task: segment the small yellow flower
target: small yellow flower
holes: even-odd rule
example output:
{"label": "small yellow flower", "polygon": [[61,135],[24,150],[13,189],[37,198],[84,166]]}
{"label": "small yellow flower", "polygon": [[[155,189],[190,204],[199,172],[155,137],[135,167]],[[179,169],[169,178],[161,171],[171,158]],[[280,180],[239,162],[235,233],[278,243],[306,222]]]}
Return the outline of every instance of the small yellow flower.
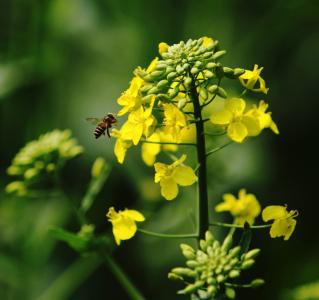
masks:
{"label": "small yellow flower", "polygon": [[151,102],[150,107],[145,109],[143,106],[140,107],[136,110],[130,113],[129,117],[127,122],[122,126],[121,131],[123,139],[128,140],[132,140],[133,144],[136,145],[138,144],[143,134],[146,138],[151,135],[154,129],[156,124],[156,120],[152,113],[153,106],[154,104],[155,98],[154,96]]}
{"label": "small yellow flower", "polygon": [[216,212],[229,211],[232,215],[236,224],[243,225],[246,221],[251,225],[253,224],[255,219],[260,213],[261,207],[255,195],[251,194],[247,194],[245,189],[241,189],[239,192],[239,196],[237,200],[233,194],[224,194],[223,198],[224,202],[219,204],[215,208]]}
{"label": "small yellow flower", "polygon": [[127,150],[132,146],[132,142],[133,141],[124,139],[122,135],[122,128],[120,131],[116,129],[113,129],[112,132],[112,137],[114,137],[117,139],[114,146],[114,153],[117,158],[118,162],[121,164],[123,164]]}
{"label": "small yellow flower", "polygon": [[162,163],[155,163],[154,166],[156,172],[155,175],[155,183],[160,183],[161,189],[161,193],[164,198],[168,200],[174,199],[178,194],[178,185],[184,186],[188,186],[193,184],[197,179],[194,171],[191,167],[182,165],[182,163],[186,160],[186,156],[187,155],[183,154],[180,159],[169,165]]}
{"label": "small yellow flower", "polygon": [[202,46],[203,45],[205,47],[207,47],[214,43],[214,40],[211,38],[204,36],[203,38],[202,36],[203,42]]}
{"label": "small yellow flower", "polygon": [[[142,147],[141,148],[142,154],[142,158],[146,165],[151,166],[153,166],[155,162],[157,156],[161,149],[161,144],[149,143],[143,143]],[[159,142],[161,141],[160,136],[158,132],[154,132],[147,140],[147,141],[154,142]]]}
{"label": "small yellow flower", "polygon": [[246,137],[247,137],[261,131],[260,125],[257,119],[253,117],[244,115],[246,104],[244,100],[240,98],[232,98],[226,100],[224,109],[213,113],[210,119],[213,124],[227,126],[227,134],[230,139],[238,143],[240,143],[244,141]]}
{"label": "small yellow flower", "polygon": [[106,162],[104,158],[102,157],[98,157],[94,162],[91,169],[91,176],[94,178],[98,178],[102,173],[106,166]]}
{"label": "small yellow flower", "polygon": [[159,43],[158,48],[159,53],[162,55],[163,53],[167,52],[167,51],[169,47],[170,46],[166,43],[164,42],[160,42],[162,43]]}
{"label": "small yellow flower", "polygon": [[181,136],[180,138],[180,134],[181,130],[187,126],[187,122],[185,114],[180,110],[173,104],[163,104],[164,112],[164,120],[163,122],[165,126],[164,129],[165,134],[170,135],[172,139],[176,142],[180,142]]}
{"label": "small yellow flower", "polygon": [[[260,100],[258,108],[255,104],[245,115],[250,116],[258,120],[260,125],[260,130],[264,129],[265,128],[270,128],[275,134],[279,134],[279,132],[278,128],[276,124],[272,119],[271,114],[271,112],[266,112],[267,109],[269,105],[262,100]],[[257,135],[261,132],[259,131],[254,133],[250,133],[251,137],[253,135]]]}
{"label": "small yellow flower", "polygon": [[141,106],[141,98],[139,94],[139,90],[141,87],[143,83],[143,79],[137,76],[135,76],[132,80],[130,84],[130,87],[118,98],[117,103],[124,107],[118,112],[117,116],[121,116]]}
{"label": "small yellow flower", "polygon": [[296,226],[297,221],[294,218],[298,216],[298,210],[292,210],[288,212],[286,206],[273,205],[265,208],[262,213],[262,217],[265,222],[267,222],[270,220],[274,220],[270,230],[270,234],[271,238],[274,238],[283,236],[284,240],[288,240],[292,234]]}
{"label": "small yellow flower", "polygon": [[[261,92],[265,94],[267,94],[269,89],[267,88],[264,80],[260,75],[260,74],[263,69],[263,67],[262,67],[258,69],[258,65],[256,63],[253,70],[245,70],[245,71],[239,78],[240,81],[243,86],[247,89],[251,90],[255,92]],[[259,83],[259,87],[256,88],[255,86],[257,82]]]}
{"label": "small yellow flower", "polygon": [[114,237],[117,245],[120,245],[121,240],[127,240],[133,237],[137,230],[136,222],[142,222],[146,219],[141,213],[135,210],[130,210],[126,209],[122,211],[116,212],[114,208],[115,207],[111,207],[106,215],[108,219],[112,224],[112,228]]}

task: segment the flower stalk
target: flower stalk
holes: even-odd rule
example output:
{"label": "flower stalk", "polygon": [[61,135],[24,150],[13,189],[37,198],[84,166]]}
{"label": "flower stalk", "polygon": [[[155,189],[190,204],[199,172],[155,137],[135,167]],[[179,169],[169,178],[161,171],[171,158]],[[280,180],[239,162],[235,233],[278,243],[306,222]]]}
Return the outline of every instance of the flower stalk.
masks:
{"label": "flower stalk", "polygon": [[196,125],[196,134],[197,154],[197,158],[199,166],[197,171],[198,179],[198,231],[199,239],[203,239],[207,230],[209,225],[208,208],[207,180],[206,152],[205,138],[204,131],[204,124],[202,116],[198,93],[196,89],[194,77],[192,81],[191,92],[191,97],[193,102],[195,119],[197,120]]}

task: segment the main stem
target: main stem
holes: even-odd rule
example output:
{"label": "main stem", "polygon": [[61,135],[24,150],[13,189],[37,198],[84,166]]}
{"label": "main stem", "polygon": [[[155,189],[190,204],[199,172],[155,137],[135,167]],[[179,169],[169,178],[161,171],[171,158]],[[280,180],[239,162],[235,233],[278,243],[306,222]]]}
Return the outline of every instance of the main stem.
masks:
{"label": "main stem", "polygon": [[198,221],[199,239],[205,239],[205,233],[208,229],[209,225],[208,214],[208,206],[207,183],[207,177],[206,154],[204,126],[199,99],[195,84],[195,80],[193,78],[193,83],[191,87],[191,96],[193,101],[195,122],[196,126],[197,152],[197,158],[199,165],[197,173],[198,175]]}

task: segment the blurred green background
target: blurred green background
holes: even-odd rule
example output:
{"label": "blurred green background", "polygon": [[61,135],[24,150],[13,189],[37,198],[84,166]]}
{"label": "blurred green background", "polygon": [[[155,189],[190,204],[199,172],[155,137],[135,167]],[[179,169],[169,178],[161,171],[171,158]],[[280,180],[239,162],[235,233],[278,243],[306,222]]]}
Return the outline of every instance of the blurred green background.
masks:
{"label": "blurred green background", "polygon": [[[122,91],[126,89],[136,66],[146,66],[157,53],[157,44],[163,40],[169,44],[190,38],[210,36],[219,40],[222,48],[229,52],[222,61],[227,65],[252,69],[254,62],[264,67],[263,76],[271,90],[266,97],[281,134],[277,136],[266,133],[241,145],[233,145],[210,159],[209,174],[211,207],[220,200],[224,192],[236,193],[241,186],[256,194],[262,204],[288,204],[290,209],[298,209],[300,214],[296,231],[289,242],[270,240],[267,232],[258,232],[252,245],[263,249],[257,263],[244,279],[263,277],[267,284],[258,290],[239,291],[238,299],[319,299],[290,292],[296,287],[319,279],[319,261],[317,175],[318,150],[315,145],[318,119],[319,15],[319,2],[296,0],[261,1],[243,0],[213,1],[185,1],[49,0],[0,0],[0,120],[1,158],[0,243],[0,299],[37,299],[68,266],[76,260],[77,254],[62,243],[58,243],[46,233],[49,225],[62,225],[71,230],[78,230],[69,203],[57,198],[29,199],[7,197],[2,190],[9,180],[5,172],[16,152],[28,141],[36,138],[42,133],[57,128],[70,128],[86,152],[82,156],[68,163],[63,176],[63,185],[74,202],[78,203],[89,182],[91,164],[97,156],[104,156],[113,167],[111,175],[90,212],[90,220],[96,224],[98,232],[110,231],[110,227],[105,218],[106,207],[136,207],[152,218],[144,226],[155,231],[188,232],[194,227],[185,220],[185,214],[193,205],[194,190],[185,190],[181,197],[169,203],[162,199],[152,182],[153,171],[141,162],[139,150],[131,149],[124,165],[117,165],[113,153],[113,142],[102,138],[96,141],[92,133],[93,129],[84,118],[118,111],[116,100]],[[179,241],[165,241],[138,235],[118,248],[114,255],[143,293],[147,299],[184,299],[175,294],[180,285],[167,280],[167,271],[183,262],[178,247]],[[88,279],[77,282],[71,275],[64,284],[75,287],[68,299],[129,299],[106,266],[102,265],[87,274]]]}

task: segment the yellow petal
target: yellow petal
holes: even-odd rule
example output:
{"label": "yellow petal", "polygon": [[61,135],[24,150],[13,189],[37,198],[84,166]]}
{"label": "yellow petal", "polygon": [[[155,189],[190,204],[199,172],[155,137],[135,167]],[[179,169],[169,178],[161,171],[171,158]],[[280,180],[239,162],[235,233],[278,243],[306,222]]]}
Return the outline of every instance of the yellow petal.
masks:
{"label": "yellow petal", "polygon": [[187,186],[191,185],[195,182],[197,178],[194,171],[191,167],[187,166],[177,166],[174,170],[172,174],[173,177],[176,183],[182,186]]}
{"label": "yellow petal", "polygon": [[272,121],[270,125],[270,129],[276,134],[279,134],[279,130],[275,122]]}
{"label": "yellow petal", "polygon": [[126,209],[121,213],[125,216],[134,220],[134,221],[141,222],[145,220],[145,217],[139,212],[135,210],[133,210]]}
{"label": "yellow petal", "polygon": [[225,109],[217,112],[214,112],[211,117],[210,120],[213,124],[222,125],[226,125],[230,123],[233,117],[232,113],[228,110]]}
{"label": "yellow petal", "polygon": [[236,114],[241,114],[244,112],[246,105],[245,101],[243,99],[239,98],[232,98],[227,100],[226,99],[225,108],[225,109],[229,110],[231,113]]}
{"label": "yellow petal", "polygon": [[162,43],[159,43],[158,48],[159,53],[162,54],[166,52],[167,52],[167,51],[169,47],[170,46],[166,43],[164,42],[160,42]]}
{"label": "yellow petal", "polygon": [[281,219],[275,220],[270,230],[270,235],[273,239],[274,238],[282,236],[284,237],[284,240],[288,240],[293,232],[296,226],[297,221],[291,218],[283,218],[285,219]]}
{"label": "yellow petal", "polygon": [[264,222],[268,222],[270,220],[275,219],[273,220],[278,219],[286,217],[288,214],[287,209],[285,206],[273,205],[265,208],[262,213],[262,218]]}
{"label": "yellow petal", "polygon": [[217,205],[216,204],[215,211],[218,212],[227,211],[232,209],[236,204],[236,200],[235,196],[229,193],[227,193],[223,195],[223,198],[224,202]]}
{"label": "yellow petal", "polygon": [[246,115],[241,118],[242,123],[245,125],[245,126],[248,132],[248,136],[256,136],[260,134],[263,128],[260,123],[258,118],[256,118],[251,115]]}
{"label": "yellow petal", "polygon": [[165,178],[160,181],[161,191],[162,196],[167,200],[173,200],[178,194],[178,186],[174,179],[172,178]]}
{"label": "yellow petal", "polygon": [[112,221],[113,229],[113,234],[115,238],[117,244],[119,245],[121,240],[127,240],[131,238],[135,235],[137,228],[137,227],[135,223],[132,219],[126,217],[122,217],[118,220],[114,221]]}
{"label": "yellow petal", "polygon": [[236,142],[240,143],[247,137],[248,133],[248,131],[246,127],[243,123],[239,122],[234,122],[229,125],[227,129],[227,133],[230,139],[231,139]]}

